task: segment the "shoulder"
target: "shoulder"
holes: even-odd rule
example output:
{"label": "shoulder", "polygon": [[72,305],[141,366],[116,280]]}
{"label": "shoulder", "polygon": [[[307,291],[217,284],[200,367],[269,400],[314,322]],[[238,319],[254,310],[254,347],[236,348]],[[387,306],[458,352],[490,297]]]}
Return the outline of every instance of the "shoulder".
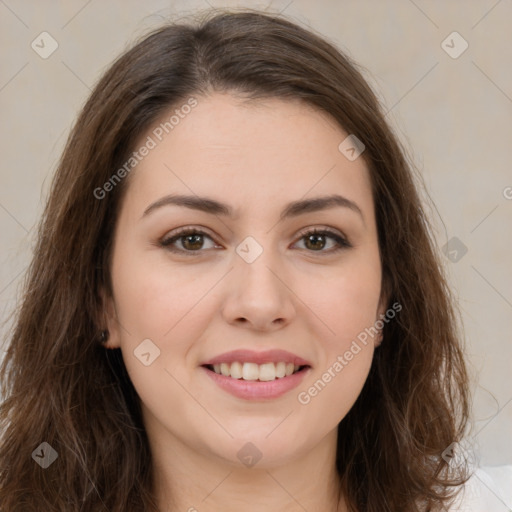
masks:
{"label": "shoulder", "polygon": [[504,466],[476,468],[471,477],[460,492],[452,506],[450,507],[449,512],[507,512],[512,509],[512,465]]}

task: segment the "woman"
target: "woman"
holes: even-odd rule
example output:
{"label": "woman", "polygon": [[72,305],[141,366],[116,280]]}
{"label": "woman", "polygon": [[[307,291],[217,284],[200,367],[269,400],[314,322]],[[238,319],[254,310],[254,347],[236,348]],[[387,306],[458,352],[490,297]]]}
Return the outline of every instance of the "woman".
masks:
{"label": "woman", "polygon": [[464,464],[449,463],[454,444],[461,440],[468,418],[467,378],[455,310],[412,173],[374,95],[353,62],[324,39],[278,16],[255,12],[213,13],[196,26],[176,24],[160,27],[119,58],[99,81],[76,122],[58,167],[40,227],[38,242],[2,369],[3,386],[0,495],[2,512],[23,511],[239,510],[434,511],[446,507],[469,473]]}

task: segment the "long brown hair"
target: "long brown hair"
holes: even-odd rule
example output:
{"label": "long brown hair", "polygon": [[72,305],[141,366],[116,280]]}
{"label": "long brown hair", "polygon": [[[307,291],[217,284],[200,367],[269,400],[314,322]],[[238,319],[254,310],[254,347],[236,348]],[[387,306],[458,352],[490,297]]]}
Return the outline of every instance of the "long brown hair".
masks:
{"label": "long brown hair", "polygon": [[[4,399],[0,411],[0,507],[3,512],[39,510],[124,512],[128,510],[153,510],[151,456],[139,408],[139,399],[126,372],[119,349],[106,351],[99,341],[102,291],[111,295],[110,264],[112,235],[127,180],[120,180],[103,199],[93,192],[104,185],[129,157],[137,140],[171,107],[216,91],[243,93],[248,98],[300,99],[328,113],[347,132],[355,135],[365,144],[364,158],[370,171],[383,270],[383,286],[389,293],[389,304],[398,303],[403,307],[395,319],[384,326],[384,341],[375,353],[370,373],[359,398],[338,427],[337,468],[351,511],[368,512],[438,510],[468,477],[466,466],[451,469],[441,455],[448,446],[462,438],[469,416],[468,378],[464,361],[458,314],[445,278],[431,227],[420,198],[413,168],[407,161],[404,150],[386,121],[383,109],[355,63],[322,37],[280,16],[252,11],[228,12],[216,10],[197,23],[170,23],[153,31],[115,61],[99,81],[76,121],[57,169],[39,229],[37,245],[25,282],[0,374]],[[44,471],[31,455],[45,441],[59,457]]]}

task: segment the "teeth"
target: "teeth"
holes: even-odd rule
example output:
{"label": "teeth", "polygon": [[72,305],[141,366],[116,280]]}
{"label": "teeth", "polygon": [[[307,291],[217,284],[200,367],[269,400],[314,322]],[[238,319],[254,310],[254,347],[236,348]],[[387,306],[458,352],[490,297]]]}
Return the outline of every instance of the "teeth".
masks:
{"label": "teeth", "polygon": [[253,381],[257,380],[264,381],[272,381],[278,378],[282,378],[291,375],[301,367],[292,363],[279,362],[275,363],[272,362],[259,365],[255,363],[247,363],[233,362],[232,364],[224,363],[212,365],[215,373],[224,375],[224,376],[233,378]]}
{"label": "teeth", "polygon": [[235,362],[231,364],[230,372],[229,375],[233,378],[237,379],[241,379],[243,376],[243,366],[240,362]]}
{"label": "teeth", "polygon": [[276,379],[276,371],[275,364],[273,363],[267,363],[260,365],[261,366],[255,365],[257,370],[259,370],[259,377],[258,377],[260,381],[271,381]]}
{"label": "teeth", "polygon": [[275,373],[277,378],[281,378],[285,376],[286,374],[286,365],[284,362],[280,362],[276,364],[276,371]]}
{"label": "teeth", "polygon": [[258,380],[259,376],[259,365],[258,365],[254,363],[244,363],[243,365],[242,372],[242,376],[244,380]]}
{"label": "teeth", "polygon": [[221,363],[220,368],[221,374],[225,376],[230,376],[230,367],[229,365],[225,363]]}

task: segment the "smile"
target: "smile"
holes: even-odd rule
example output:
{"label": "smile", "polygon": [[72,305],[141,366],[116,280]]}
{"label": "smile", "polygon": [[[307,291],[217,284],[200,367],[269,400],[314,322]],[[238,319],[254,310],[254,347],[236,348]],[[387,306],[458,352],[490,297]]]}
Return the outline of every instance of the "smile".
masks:
{"label": "smile", "polygon": [[246,381],[272,381],[289,376],[298,371],[306,366],[295,365],[291,363],[280,362],[276,363],[271,362],[262,364],[258,364],[250,362],[235,362],[231,363],[223,363],[211,365],[205,365],[208,369],[213,371],[217,374],[234,379],[242,379]]}
{"label": "smile", "polygon": [[[216,371],[213,365],[204,365],[199,368],[224,391],[238,398],[248,400],[265,401],[275,399],[285,394],[300,385],[301,381],[313,370],[309,365],[297,366],[292,363],[285,364],[285,373],[283,377],[276,376],[282,374],[282,363],[267,363],[259,365],[254,363],[238,363],[239,367],[236,362],[231,364],[221,363]],[[235,364],[235,375],[243,374],[238,379],[230,373]],[[224,364],[224,371],[231,375],[224,375],[221,370]],[[245,380],[244,371],[249,378]]]}

